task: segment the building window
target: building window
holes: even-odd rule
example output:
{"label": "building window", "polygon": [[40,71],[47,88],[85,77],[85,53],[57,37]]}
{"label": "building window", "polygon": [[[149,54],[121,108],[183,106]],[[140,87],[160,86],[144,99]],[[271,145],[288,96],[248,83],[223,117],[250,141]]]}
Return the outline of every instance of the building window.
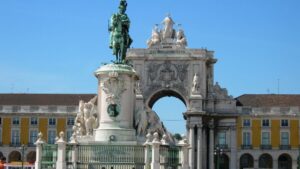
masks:
{"label": "building window", "polygon": [[270,145],[270,132],[262,132],[262,145]]}
{"label": "building window", "polygon": [[72,117],[68,117],[67,120],[67,125],[72,126],[74,125],[74,118]]}
{"label": "building window", "polygon": [[281,132],[281,145],[289,145],[289,133],[287,132]]}
{"label": "building window", "polygon": [[250,119],[244,119],[243,122],[243,127],[250,127],[251,125]]}
{"label": "building window", "polygon": [[55,106],[49,106],[48,108],[49,112],[56,112],[57,111],[57,107]]}
{"label": "building window", "polygon": [[20,106],[13,106],[12,108],[12,112],[15,112],[13,113],[18,112],[19,112],[21,108]]}
{"label": "building window", "polygon": [[12,122],[13,125],[19,125],[19,117],[13,117]]}
{"label": "building window", "polygon": [[243,132],[243,145],[251,145],[251,137],[250,132]]}
{"label": "building window", "polygon": [[34,126],[38,125],[38,118],[36,117],[31,117],[31,121],[30,119],[31,123],[30,124]]}
{"label": "building window", "polygon": [[226,143],[226,133],[224,132],[219,132],[218,135],[218,144],[221,145],[225,145]]}
{"label": "building window", "polygon": [[2,118],[0,116],[0,125],[2,125]]}
{"label": "building window", "polygon": [[37,140],[38,132],[37,130],[31,130],[30,133],[30,138],[29,142],[30,144],[34,144]]}
{"label": "building window", "polygon": [[73,106],[69,106],[65,109],[67,109],[67,112],[75,112],[76,110],[77,109]]}
{"label": "building window", "polygon": [[56,135],[56,131],[54,130],[49,130],[48,133],[48,144],[54,144],[55,142]]}
{"label": "building window", "polygon": [[34,112],[39,110],[39,107],[37,106],[30,106],[30,112]]}
{"label": "building window", "polygon": [[20,144],[20,134],[19,130],[13,129],[11,133],[11,144],[17,146]]}
{"label": "building window", "polygon": [[281,127],[288,127],[289,125],[288,121],[289,123],[288,119],[282,119],[281,122]]}
{"label": "building window", "polygon": [[48,121],[48,125],[51,126],[55,126],[56,124],[56,119],[54,118],[49,118]]}
{"label": "building window", "polygon": [[270,127],[270,120],[268,119],[263,119],[262,122],[262,126],[265,127]]}

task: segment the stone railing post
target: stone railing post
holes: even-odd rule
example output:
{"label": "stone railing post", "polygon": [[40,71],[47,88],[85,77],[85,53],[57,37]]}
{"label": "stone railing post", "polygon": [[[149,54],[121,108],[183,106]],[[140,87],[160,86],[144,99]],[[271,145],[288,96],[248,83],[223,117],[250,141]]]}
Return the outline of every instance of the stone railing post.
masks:
{"label": "stone railing post", "polygon": [[42,155],[42,146],[44,143],[43,138],[42,140],[42,136],[43,136],[41,132],[39,132],[37,141],[35,142],[36,148],[36,158],[35,165],[35,169],[41,169]]}
{"label": "stone railing post", "polygon": [[66,142],[64,140],[64,132],[61,131],[59,134],[59,138],[56,142],[57,146],[58,144],[57,156],[56,169],[66,169]]}
{"label": "stone railing post", "polygon": [[180,141],[178,145],[181,146],[181,153],[180,151],[181,161],[182,169],[188,169],[189,167],[188,157],[188,153],[189,145],[187,139],[184,139]]}
{"label": "stone railing post", "polygon": [[71,158],[73,166],[74,169],[78,168],[77,167],[78,153],[78,146],[77,148],[78,143],[77,138],[75,133],[73,133],[71,138],[69,144],[72,145],[72,149],[71,156],[73,158]]}
{"label": "stone railing post", "polygon": [[145,143],[144,142],[145,149],[145,153],[144,151],[145,155],[145,157],[144,161],[145,159],[145,164],[144,169],[151,169],[150,162],[151,164],[150,157],[150,153],[149,155],[150,150],[151,140],[152,136],[149,132],[146,136],[147,139]]}
{"label": "stone railing post", "polygon": [[156,131],[153,136],[154,136],[154,138],[152,142],[152,156],[151,169],[160,169],[160,157],[159,150],[161,142],[160,142],[158,133]]}

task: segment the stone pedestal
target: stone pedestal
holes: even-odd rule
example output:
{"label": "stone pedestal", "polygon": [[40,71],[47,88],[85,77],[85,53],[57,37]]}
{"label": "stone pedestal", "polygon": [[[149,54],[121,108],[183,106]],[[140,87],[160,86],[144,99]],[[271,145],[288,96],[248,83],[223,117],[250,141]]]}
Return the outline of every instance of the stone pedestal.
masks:
{"label": "stone pedestal", "polygon": [[135,132],[133,126],[133,122],[135,103],[135,85],[138,78],[136,73],[134,69],[128,65],[120,64],[109,64],[101,67],[95,72],[95,76],[97,77],[98,81],[98,97],[99,127],[95,131],[95,141],[116,141],[120,142],[129,141],[136,141]]}

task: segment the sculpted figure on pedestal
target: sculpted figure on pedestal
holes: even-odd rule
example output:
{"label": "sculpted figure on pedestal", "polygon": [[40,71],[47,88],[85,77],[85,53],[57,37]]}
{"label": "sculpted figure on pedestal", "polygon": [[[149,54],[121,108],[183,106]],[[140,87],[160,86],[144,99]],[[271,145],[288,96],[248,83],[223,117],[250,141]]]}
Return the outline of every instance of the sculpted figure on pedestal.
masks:
{"label": "sculpted figure on pedestal", "polygon": [[98,126],[98,122],[97,113],[94,107],[95,107],[95,103],[97,99],[97,96],[96,96],[90,100],[90,101],[86,103],[82,100],[79,101],[79,111],[75,119],[75,123],[73,129],[74,133],[78,136],[92,135],[93,133],[93,129],[94,129]]}
{"label": "sculpted figure on pedestal", "polygon": [[157,26],[156,24],[154,28],[153,28],[151,37],[147,42],[147,44],[149,48],[153,46],[158,45],[160,43],[160,39],[161,39],[159,31]]}
{"label": "sculpted figure on pedestal", "polygon": [[175,141],[171,133],[167,131],[163,124],[160,120],[156,112],[149,108],[146,110],[141,110],[137,112],[136,111],[135,120],[135,125],[137,132],[137,136],[145,138],[147,133],[153,133],[157,132],[160,136],[166,135],[165,136],[169,143],[175,143]]}
{"label": "sculpted figure on pedestal", "polygon": [[164,29],[162,31],[163,39],[165,39],[174,38],[175,36],[175,30],[173,29],[173,25],[175,24],[171,17],[169,16],[168,16],[164,19],[163,23],[164,25]]}
{"label": "sculpted figure on pedestal", "polygon": [[187,41],[183,30],[182,29],[178,29],[180,30],[178,31],[176,36],[177,38],[176,42],[177,46],[182,47],[186,47],[187,45]]}
{"label": "sculpted figure on pedestal", "polygon": [[199,90],[200,88],[199,82],[200,83],[198,74],[195,74],[193,78],[193,79],[192,94],[196,94],[200,92]]}

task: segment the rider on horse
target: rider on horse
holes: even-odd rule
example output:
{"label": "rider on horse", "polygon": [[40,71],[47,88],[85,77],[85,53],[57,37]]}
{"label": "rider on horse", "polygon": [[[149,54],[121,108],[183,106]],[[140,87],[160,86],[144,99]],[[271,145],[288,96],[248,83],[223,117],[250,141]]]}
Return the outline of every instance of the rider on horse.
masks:
{"label": "rider on horse", "polygon": [[127,7],[127,3],[126,0],[121,0],[120,2],[119,9],[119,13],[113,14],[111,18],[109,27],[110,35],[110,43],[109,48],[113,49],[113,53],[116,57],[116,61],[117,63],[121,63],[125,61],[127,48],[129,48],[132,42],[132,40],[129,35],[129,32],[130,22],[129,18],[125,12]]}

